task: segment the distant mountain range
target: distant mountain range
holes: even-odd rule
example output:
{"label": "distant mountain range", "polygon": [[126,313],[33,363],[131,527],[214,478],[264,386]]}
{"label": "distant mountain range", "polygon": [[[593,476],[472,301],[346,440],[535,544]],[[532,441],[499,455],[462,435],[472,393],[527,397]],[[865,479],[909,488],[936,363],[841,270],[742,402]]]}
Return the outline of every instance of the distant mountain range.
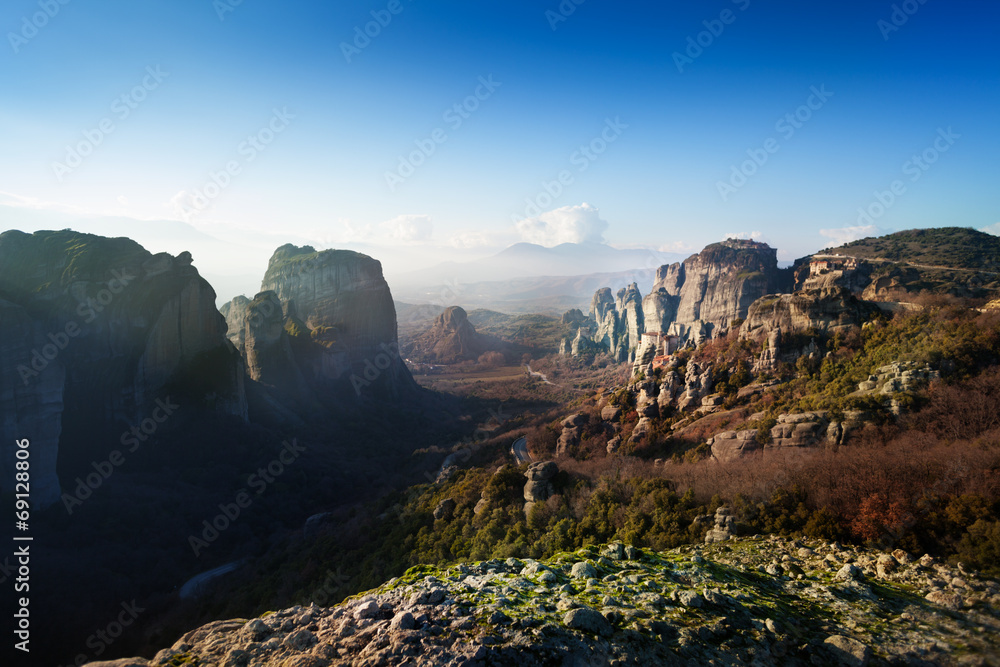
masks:
{"label": "distant mountain range", "polygon": [[507,312],[531,312],[559,314],[571,308],[587,308],[594,291],[607,285],[616,290],[634,282],[647,290],[652,286],[658,266],[683,259],[682,255],[645,249],[618,249],[599,243],[564,244],[548,247],[527,243],[517,243],[490,257],[474,262],[448,262],[423,270],[400,274],[390,279],[395,297],[403,301],[491,309]]}

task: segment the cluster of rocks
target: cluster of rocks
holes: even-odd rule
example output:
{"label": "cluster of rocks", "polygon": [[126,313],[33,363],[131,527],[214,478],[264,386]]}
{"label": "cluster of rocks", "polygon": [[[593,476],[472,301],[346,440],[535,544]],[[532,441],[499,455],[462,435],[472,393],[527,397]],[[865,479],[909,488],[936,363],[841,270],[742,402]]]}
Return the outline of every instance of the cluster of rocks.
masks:
{"label": "cluster of rocks", "polygon": [[735,534],[735,517],[732,512],[731,508],[725,506],[717,508],[714,519],[714,526],[707,533],[705,539],[706,544],[725,541],[733,538]]}
{"label": "cluster of rocks", "polygon": [[561,554],[545,561],[511,558],[437,568],[418,565],[401,577],[333,607],[297,606],[253,619],[218,620],[188,633],[150,660],[137,658],[93,665],[128,667],[193,664],[239,667],[246,665],[307,667],[415,665],[671,665],[712,664],[865,665],[871,663],[936,665],[995,664],[1000,653],[1000,584],[995,580],[941,564],[928,556],[916,560],[903,551],[878,552],[821,541],[758,537],[730,539],[658,553],[616,543]]}
{"label": "cluster of rocks", "polygon": [[523,492],[523,496],[526,503],[524,508],[525,514],[529,514],[535,503],[544,502],[554,494],[554,488],[551,481],[558,472],[558,466],[553,462],[538,462],[530,464],[526,472],[527,480]]}
{"label": "cluster of rocks", "polygon": [[[753,303],[749,309],[740,330],[740,337],[758,340],[768,340],[770,349],[773,332],[811,331],[829,336],[858,327],[880,312],[876,305],[859,299],[846,288],[838,287],[809,289],[789,294],[769,295]],[[802,354],[803,350],[789,350],[780,352],[776,350],[769,357],[793,360]]]}
{"label": "cluster of rocks", "polygon": [[[786,453],[797,448],[810,448],[841,445],[850,433],[863,426],[869,416],[864,411],[847,411],[841,420],[831,420],[829,411],[822,410],[778,415],[777,422],[767,433],[763,441],[759,429],[747,429],[722,431],[707,439],[706,443],[711,447],[713,458],[721,462],[728,462],[757,453],[781,452]],[[762,413],[751,416],[751,422],[764,418]]]}
{"label": "cluster of rocks", "polygon": [[776,250],[763,243],[735,239],[709,245],[683,262],[659,267],[651,292],[643,297],[635,282],[613,295],[609,287],[595,292],[586,322],[581,322],[572,310],[563,316],[563,321],[579,328],[576,337],[562,340],[560,353],[580,356],[606,350],[617,362],[635,362],[643,343],[643,332],[659,332],[678,336],[681,342],[694,344],[728,330],[733,320],[744,318],[753,302],[766,294],[790,289],[792,282],[791,272],[777,268]]}
{"label": "cluster of rocks", "polygon": [[911,391],[925,386],[929,381],[940,378],[940,372],[933,369],[928,365],[912,361],[897,361],[877,369],[867,379],[858,384],[858,393],[876,393],[884,395],[890,395],[897,392]]}
{"label": "cluster of rocks", "polygon": [[561,423],[562,430],[558,439],[556,451],[557,456],[563,456],[571,452],[580,443],[582,435],[583,427],[588,423],[589,419],[586,414],[576,413],[565,418]]}

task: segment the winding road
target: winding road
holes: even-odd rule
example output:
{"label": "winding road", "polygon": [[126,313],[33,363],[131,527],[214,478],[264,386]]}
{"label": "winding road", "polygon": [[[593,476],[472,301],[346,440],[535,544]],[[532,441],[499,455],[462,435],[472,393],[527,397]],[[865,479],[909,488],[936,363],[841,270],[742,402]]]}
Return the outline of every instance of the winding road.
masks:
{"label": "winding road", "polygon": [[537,377],[541,378],[542,382],[554,386],[559,386],[554,383],[548,380],[547,376],[541,372],[537,372],[532,370],[530,365],[524,364],[530,376]]}
{"label": "winding road", "polygon": [[231,562],[208,571],[199,574],[187,581],[181,588],[178,596],[182,599],[194,598],[206,584],[213,579],[233,571],[243,564],[245,560],[241,560]]}
{"label": "winding road", "polygon": [[518,464],[530,462],[533,460],[527,448],[527,438],[523,436],[514,442],[511,448],[511,453],[515,458]]}

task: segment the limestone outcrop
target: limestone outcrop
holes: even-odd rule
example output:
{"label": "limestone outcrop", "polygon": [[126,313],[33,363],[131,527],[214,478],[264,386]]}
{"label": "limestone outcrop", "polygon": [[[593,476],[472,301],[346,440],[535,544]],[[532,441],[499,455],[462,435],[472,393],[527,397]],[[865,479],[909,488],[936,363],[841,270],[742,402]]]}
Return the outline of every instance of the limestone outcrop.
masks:
{"label": "limestone outcrop", "polygon": [[795,333],[811,331],[823,335],[831,335],[857,327],[878,314],[879,310],[875,305],[858,299],[848,290],[840,287],[801,291],[791,294],[769,295],[753,303],[739,332],[742,338],[763,339],[777,330],[786,333]]}
{"label": "limestone outcrop", "polygon": [[608,350],[612,357],[618,361],[632,361],[645,325],[642,307],[642,298],[636,283],[632,283],[626,288],[622,288],[613,299],[609,288],[603,288],[596,293],[593,300],[590,313],[596,322],[596,330],[593,340],[604,349]]}
{"label": "limestone outcrop", "polygon": [[[395,310],[389,288],[382,275],[381,264],[368,256],[348,250],[327,250],[318,252],[312,247],[287,244],[277,249],[270,259],[259,293],[252,301],[241,295],[221,308],[229,328],[228,337],[242,352],[254,373],[262,372],[275,379],[274,386],[285,393],[302,392],[304,381],[312,391],[332,390],[342,397],[394,398],[415,390],[415,382],[399,356]],[[289,370],[281,374],[277,367],[289,360]]]}
{"label": "limestone outcrop", "polygon": [[563,428],[557,442],[557,456],[563,456],[571,452],[580,442],[583,428],[586,424],[588,420],[587,415],[578,413],[564,419],[561,424]]}
{"label": "limestone outcrop", "polygon": [[553,462],[538,462],[530,464],[526,472],[527,480],[523,492],[523,496],[526,502],[524,510],[527,515],[535,503],[545,501],[554,494],[554,489],[551,481],[558,472],[558,466]]}
{"label": "limestone outcrop", "polygon": [[731,430],[718,433],[708,440],[711,449],[713,459],[723,463],[728,463],[761,451],[762,447],[757,438],[757,431],[752,429],[746,429],[737,431]]}
{"label": "limestone outcrop", "polygon": [[71,479],[108,453],[107,441],[116,442],[124,424],[137,424],[150,415],[160,400],[183,401],[193,416],[196,408],[247,419],[244,372],[238,353],[226,338],[226,321],[215,308],[215,291],[195,270],[190,253],[153,255],[130,239],[102,237],[65,230],[30,233],[11,231],[0,235],[0,344],[6,364],[0,371],[0,406],[3,416],[3,441],[0,445],[4,490],[13,478],[14,440],[31,440],[32,500],[41,507],[54,503],[61,493],[56,469]]}
{"label": "limestone outcrop", "polygon": [[705,247],[700,254],[693,255],[681,263],[663,266],[658,269],[652,292],[677,297],[676,313],[668,329],[659,329],[691,338],[692,332],[713,336],[728,329],[732,321],[746,317],[752,303],[766,294],[786,291],[791,286],[791,273],[777,269],[776,250],[763,243],[737,239],[731,239]]}
{"label": "limestone outcrop", "polygon": [[452,306],[445,309],[435,320],[428,335],[434,343],[431,352],[433,359],[439,363],[453,363],[463,360],[473,360],[477,358],[484,352],[486,347],[473,326],[469,321],[465,310],[457,306]]}
{"label": "limestone outcrop", "polygon": [[[772,664],[865,665],[873,661],[889,664],[987,664],[1000,650],[1000,635],[975,629],[1000,623],[1000,586],[994,578],[935,563],[929,555],[917,562],[905,557],[876,577],[886,554],[825,541],[758,537],[730,539],[658,552],[615,543],[591,546],[541,561],[513,558],[423,567],[334,606],[295,606],[251,619],[216,620],[190,631],[150,659],[133,658],[101,666],[140,667],[181,664],[284,666],[297,665],[401,665],[400,652],[413,663],[454,667],[461,665],[657,665]],[[721,508],[714,517],[729,529],[733,518]],[[833,574],[846,567],[853,576],[838,579]]]}
{"label": "limestone outcrop", "polygon": [[[792,282],[791,270],[778,270],[776,251],[765,244],[735,239],[706,246],[701,253],[691,256],[683,262],[662,266],[658,269],[652,291],[643,298],[635,283],[613,295],[608,287],[598,290],[592,299],[590,313],[595,329],[593,340],[616,360],[633,362],[640,366],[648,366],[653,353],[642,338],[644,333],[659,333],[677,336],[680,343],[696,344],[727,331],[734,320],[744,319],[753,302],[764,295],[789,289]],[[568,339],[562,348],[565,353],[573,354]]]}
{"label": "limestone outcrop", "polygon": [[717,508],[714,519],[714,527],[707,532],[704,543],[709,544],[726,541],[732,539],[735,535],[735,520],[731,508],[724,506]]}

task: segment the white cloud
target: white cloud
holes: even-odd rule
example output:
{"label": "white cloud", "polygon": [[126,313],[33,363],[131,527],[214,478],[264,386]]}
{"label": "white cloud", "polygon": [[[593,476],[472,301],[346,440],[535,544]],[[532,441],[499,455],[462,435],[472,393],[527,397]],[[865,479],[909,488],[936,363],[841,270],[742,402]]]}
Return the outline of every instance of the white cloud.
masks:
{"label": "white cloud", "polygon": [[852,226],[840,228],[823,229],[819,230],[819,234],[823,236],[834,240],[838,246],[857,240],[868,237],[877,236],[886,232],[875,225],[865,225],[863,226]]}
{"label": "white cloud", "polygon": [[553,246],[563,243],[604,242],[603,235],[608,226],[607,222],[600,217],[598,209],[586,203],[575,206],[568,206],[552,210],[535,217],[518,221],[515,226],[521,240],[545,246]]}
{"label": "white cloud", "polygon": [[429,241],[433,233],[433,224],[429,215],[402,215],[380,224],[380,228],[386,232],[390,240],[406,243],[420,243]]}
{"label": "white cloud", "polygon": [[129,206],[129,202],[127,198],[123,195],[119,195],[116,200],[119,204],[124,207],[128,207]]}
{"label": "white cloud", "polygon": [[979,231],[995,235],[1000,236],[1000,222],[984,227],[979,229]]}
{"label": "white cloud", "polygon": [[757,231],[745,232],[732,232],[724,234],[722,240],[731,239],[738,239],[760,241],[764,240],[764,233],[758,230]]}
{"label": "white cloud", "polygon": [[685,253],[692,252],[696,249],[695,246],[683,241],[675,240],[676,241],[669,242],[665,244],[661,244],[658,248],[659,252],[670,253]]}

